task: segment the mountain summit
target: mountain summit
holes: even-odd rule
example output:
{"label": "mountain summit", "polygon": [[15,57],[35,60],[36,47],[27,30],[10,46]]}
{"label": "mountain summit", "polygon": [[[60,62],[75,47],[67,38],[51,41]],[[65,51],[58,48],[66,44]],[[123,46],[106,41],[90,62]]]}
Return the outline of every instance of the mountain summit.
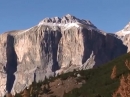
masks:
{"label": "mountain summit", "polygon": [[69,14],[66,15],[61,18],[58,17],[48,18],[43,19],[38,25],[39,26],[44,25],[53,26],[64,27],[64,30],[68,29],[72,27],[76,27],[79,28],[81,26],[85,26],[89,28],[89,29],[93,29],[98,30],[97,27],[94,26],[90,21],[76,18],[76,17]]}
{"label": "mountain summit", "polygon": [[130,22],[123,28],[125,29],[121,29],[123,30],[117,32],[116,34],[120,37],[124,37],[125,35],[130,34]]}
{"label": "mountain summit", "polygon": [[127,52],[129,52],[130,50],[130,21],[124,28],[123,30],[122,28],[122,30],[115,33],[118,37],[118,38],[122,40],[123,44],[127,46],[128,47]]}
{"label": "mountain summit", "polygon": [[126,31],[130,31],[130,22],[125,26],[124,30]]}
{"label": "mountain summit", "polygon": [[47,77],[68,72],[75,70],[81,70],[93,68],[94,66],[98,66],[103,64],[127,52],[127,47],[123,44],[121,40],[117,38],[110,34],[105,33],[100,30],[93,25],[90,21],[85,20],[76,18],[77,17],[67,14],[69,15],[66,15],[61,18],[57,17],[51,18],[46,18],[42,20],[39,24],[31,28],[24,30],[12,31],[4,33],[0,35],[0,79],[1,77],[0,84],[0,96],[3,96],[6,92],[14,94],[20,92],[30,85],[34,81],[38,82],[39,81],[44,80],[45,77]]}
{"label": "mountain summit", "polygon": [[61,18],[58,17],[48,18],[43,19],[39,24],[40,26],[40,24],[53,23],[61,24],[74,23],[79,23],[84,24],[91,25],[95,26],[89,21],[85,20],[82,19],[82,20],[75,17],[75,16],[68,14],[66,15]]}

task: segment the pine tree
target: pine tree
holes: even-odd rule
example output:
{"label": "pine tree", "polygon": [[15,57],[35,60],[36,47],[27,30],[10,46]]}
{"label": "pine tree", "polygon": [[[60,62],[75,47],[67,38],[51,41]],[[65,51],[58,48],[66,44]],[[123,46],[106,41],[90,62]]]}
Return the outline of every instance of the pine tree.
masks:
{"label": "pine tree", "polygon": [[48,90],[44,85],[43,92],[44,93],[46,94],[48,91]]}
{"label": "pine tree", "polygon": [[112,70],[111,76],[111,80],[112,79],[116,78],[117,69],[115,65]]}
{"label": "pine tree", "polygon": [[6,94],[6,97],[13,97],[11,93],[7,93],[9,94]]}
{"label": "pine tree", "polygon": [[123,74],[120,80],[120,85],[117,90],[113,95],[112,97],[130,97],[130,75],[129,73],[127,77],[126,78]]}
{"label": "pine tree", "polygon": [[125,62],[126,67],[130,70],[130,63],[127,59]]}
{"label": "pine tree", "polygon": [[32,96],[33,92],[33,87],[30,87],[30,96]]}
{"label": "pine tree", "polygon": [[23,92],[22,96],[25,97],[30,97],[29,92],[26,88]]}
{"label": "pine tree", "polygon": [[46,76],[45,75],[44,84],[47,84],[48,82],[48,80]]}

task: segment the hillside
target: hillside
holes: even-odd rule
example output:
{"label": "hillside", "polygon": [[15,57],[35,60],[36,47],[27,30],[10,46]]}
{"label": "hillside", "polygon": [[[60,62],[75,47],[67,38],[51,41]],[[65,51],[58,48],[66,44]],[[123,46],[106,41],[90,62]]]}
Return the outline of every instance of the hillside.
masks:
{"label": "hillside", "polygon": [[[60,75],[59,75],[56,77],[52,77],[48,79],[46,78],[44,82],[34,83],[28,88],[30,89],[25,89],[26,91],[20,93],[20,94],[16,94],[16,96],[14,97],[61,97],[63,96],[58,96],[59,94],[64,95],[64,97],[123,97],[121,96],[112,96],[118,89],[120,85],[120,78],[121,80],[123,74],[123,76],[127,76],[130,71],[129,70],[127,66],[125,65],[126,61],[126,60],[130,60],[130,53],[123,55],[113,60],[108,63],[96,68],[87,70],[77,71],[73,70],[75,71],[68,73]],[[116,72],[114,77],[112,79],[111,76],[112,72],[114,67],[116,67],[115,72]],[[51,83],[56,84],[52,87]],[[28,96],[27,95],[21,96],[22,93],[22,95],[24,94],[28,94]],[[70,85],[67,87],[71,87],[69,88],[64,88],[68,86],[66,85]],[[124,97],[128,97],[130,96],[126,96]],[[73,84],[76,83],[78,84]],[[56,90],[58,91],[55,91]]]}
{"label": "hillside", "polygon": [[[81,88],[77,89],[75,89],[64,96],[65,97],[79,97],[79,95],[83,95],[80,97],[112,97],[113,93],[117,90],[120,84],[120,79],[122,76],[123,75],[127,75],[129,73],[129,69],[125,66],[125,62],[126,60],[130,60],[130,54],[128,54],[130,53],[126,54],[117,58],[110,62],[106,64],[105,64],[101,67],[100,67],[93,69],[84,71],[80,71],[80,73],[83,77],[84,75],[86,79],[86,84],[84,84]],[[110,77],[111,77],[112,70],[115,65],[117,69],[116,76],[116,78],[112,80]],[[128,97],[130,96],[126,96],[124,97]]]}

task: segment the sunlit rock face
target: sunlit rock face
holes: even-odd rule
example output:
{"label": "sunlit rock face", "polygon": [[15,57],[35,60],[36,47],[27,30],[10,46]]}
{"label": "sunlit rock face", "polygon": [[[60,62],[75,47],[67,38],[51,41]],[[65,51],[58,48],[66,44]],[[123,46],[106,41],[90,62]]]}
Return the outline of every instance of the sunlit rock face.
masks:
{"label": "sunlit rock face", "polygon": [[23,90],[24,88],[29,86],[33,81],[37,81],[44,80],[45,76],[50,77],[48,76],[52,76],[63,73],[73,71],[74,69],[81,70],[93,68],[94,66],[98,66],[103,64],[127,52],[127,47],[122,44],[122,41],[113,36],[109,34],[105,33],[94,26],[91,22],[86,20],[82,20],[68,14],[68,15],[65,16],[61,18],[57,17],[51,18],[46,18],[43,20],[37,25],[27,30],[11,31],[0,35],[0,79],[1,77],[0,84],[0,96],[3,96],[6,92],[10,92],[13,94],[17,93]]}
{"label": "sunlit rock face", "polygon": [[130,21],[123,29],[115,33],[118,37],[118,38],[122,40],[123,44],[127,46],[128,47],[127,52],[130,52]]}

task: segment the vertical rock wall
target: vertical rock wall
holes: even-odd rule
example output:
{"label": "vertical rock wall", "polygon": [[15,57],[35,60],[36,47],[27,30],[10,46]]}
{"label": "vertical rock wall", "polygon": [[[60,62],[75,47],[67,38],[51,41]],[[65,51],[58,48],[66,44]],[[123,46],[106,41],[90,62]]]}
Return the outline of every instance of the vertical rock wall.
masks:
{"label": "vertical rock wall", "polygon": [[93,68],[93,66],[97,66],[109,61],[118,56],[123,54],[127,52],[127,47],[122,44],[121,40],[118,39],[113,36],[112,35],[99,33],[97,30],[93,30],[93,29],[90,30],[81,26],[82,27],[76,28],[78,27],[73,27],[67,30],[62,29],[62,27],[55,27],[55,30],[54,28],[49,26],[42,25],[40,26],[36,26],[28,30],[10,32],[0,35],[0,79],[1,77],[0,84],[0,95],[4,95],[6,91],[7,92],[11,92],[14,94],[17,92],[19,92],[30,85],[35,79],[38,83],[38,81],[43,80],[45,76],[54,76],[54,75],[59,73],[59,74],[67,72],[72,71],[75,69],[80,69],[78,70]]}

